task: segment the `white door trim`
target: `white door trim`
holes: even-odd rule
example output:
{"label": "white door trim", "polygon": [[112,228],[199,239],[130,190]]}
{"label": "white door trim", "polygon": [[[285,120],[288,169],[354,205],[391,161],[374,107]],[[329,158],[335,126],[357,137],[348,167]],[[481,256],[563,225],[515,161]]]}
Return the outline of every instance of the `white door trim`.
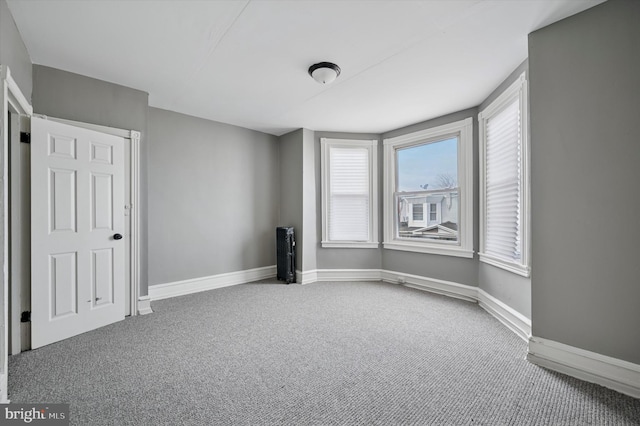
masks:
{"label": "white door trim", "polygon": [[140,269],[140,195],[139,187],[140,177],[140,132],[133,130],[127,130],[69,120],[45,116],[46,115],[35,114],[35,116],[48,120],[83,128],[125,138],[130,140],[130,180],[130,199],[128,203],[129,208],[130,232],[130,302],[130,310],[132,317],[143,312],[148,314],[148,308],[140,310],[139,303],[141,295],[139,293]]}
{"label": "white door trim", "polygon": [[[8,403],[7,379],[8,375],[8,352],[9,330],[8,324],[9,314],[8,293],[9,283],[8,270],[9,260],[8,256],[9,248],[9,227],[8,170],[8,150],[10,141],[8,117],[10,111],[16,114],[30,116],[33,111],[31,106],[12,77],[8,67],[0,64],[0,106],[1,110],[0,123],[0,133],[2,137],[2,181],[0,186],[2,205],[2,226],[0,234],[0,244],[2,248],[2,275],[1,279],[3,288],[0,295],[2,310],[0,314],[0,327],[3,331],[0,337],[0,403]],[[18,333],[21,331],[18,324]]]}

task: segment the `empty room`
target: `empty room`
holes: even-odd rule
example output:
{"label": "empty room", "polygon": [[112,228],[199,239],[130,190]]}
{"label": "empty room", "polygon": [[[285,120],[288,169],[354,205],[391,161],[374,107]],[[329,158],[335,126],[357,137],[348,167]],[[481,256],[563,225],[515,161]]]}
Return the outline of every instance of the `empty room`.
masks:
{"label": "empty room", "polygon": [[640,116],[640,2],[631,0],[300,0],[0,0],[1,254],[0,425],[640,425],[640,190],[640,140],[634,128]]}

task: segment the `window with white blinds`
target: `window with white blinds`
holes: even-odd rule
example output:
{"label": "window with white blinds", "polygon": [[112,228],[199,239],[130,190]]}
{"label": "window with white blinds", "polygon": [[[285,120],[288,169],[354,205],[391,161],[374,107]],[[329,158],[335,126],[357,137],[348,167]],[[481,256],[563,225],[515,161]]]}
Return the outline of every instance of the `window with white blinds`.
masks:
{"label": "window with white blinds", "polygon": [[529,276],[527,245],[528,189],[526,151],[527,130],[526,125],[526,81],[524,75],[484,110],[479,115],[481,133],[482,165],[481,245],[480,260],[525,276]]}
{"label": "window with white blinds", "polygon": [[366,141],[322,138],[321,143],[322,148],[323,194],[323,247],[377,247],[377,219],[375,214],[377,210],[376,181],[376,151],[377,141]]}

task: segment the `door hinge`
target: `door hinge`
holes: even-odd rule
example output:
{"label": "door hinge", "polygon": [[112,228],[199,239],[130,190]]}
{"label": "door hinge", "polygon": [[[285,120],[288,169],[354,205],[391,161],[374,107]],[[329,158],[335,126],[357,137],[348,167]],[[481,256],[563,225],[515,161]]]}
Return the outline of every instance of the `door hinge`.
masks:
{"label": "door hinge", "polygon": [[29,311],[25,311],[21,313],[21,320],[19,320],[23,323],[27,322],[31,322],[31,312]]}
{"label": "door hinge", "polygon": [[20,142],[25,143],[30,143],[31,140],[30,135],[31,137],[30,133],[25,132],[21,132],[20,135]]}

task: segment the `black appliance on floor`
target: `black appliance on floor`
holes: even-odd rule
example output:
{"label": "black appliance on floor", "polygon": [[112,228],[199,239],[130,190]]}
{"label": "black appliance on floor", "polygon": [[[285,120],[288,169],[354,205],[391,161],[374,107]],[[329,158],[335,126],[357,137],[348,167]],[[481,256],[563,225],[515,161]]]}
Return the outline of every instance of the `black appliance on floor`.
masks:
{"label": "black appliance on floor", "polygon": [[277,251],[277,279],[284,281],[288,284],[296,282],[295,273],[295,244],[294,227],[279,227],[276,229]]}

